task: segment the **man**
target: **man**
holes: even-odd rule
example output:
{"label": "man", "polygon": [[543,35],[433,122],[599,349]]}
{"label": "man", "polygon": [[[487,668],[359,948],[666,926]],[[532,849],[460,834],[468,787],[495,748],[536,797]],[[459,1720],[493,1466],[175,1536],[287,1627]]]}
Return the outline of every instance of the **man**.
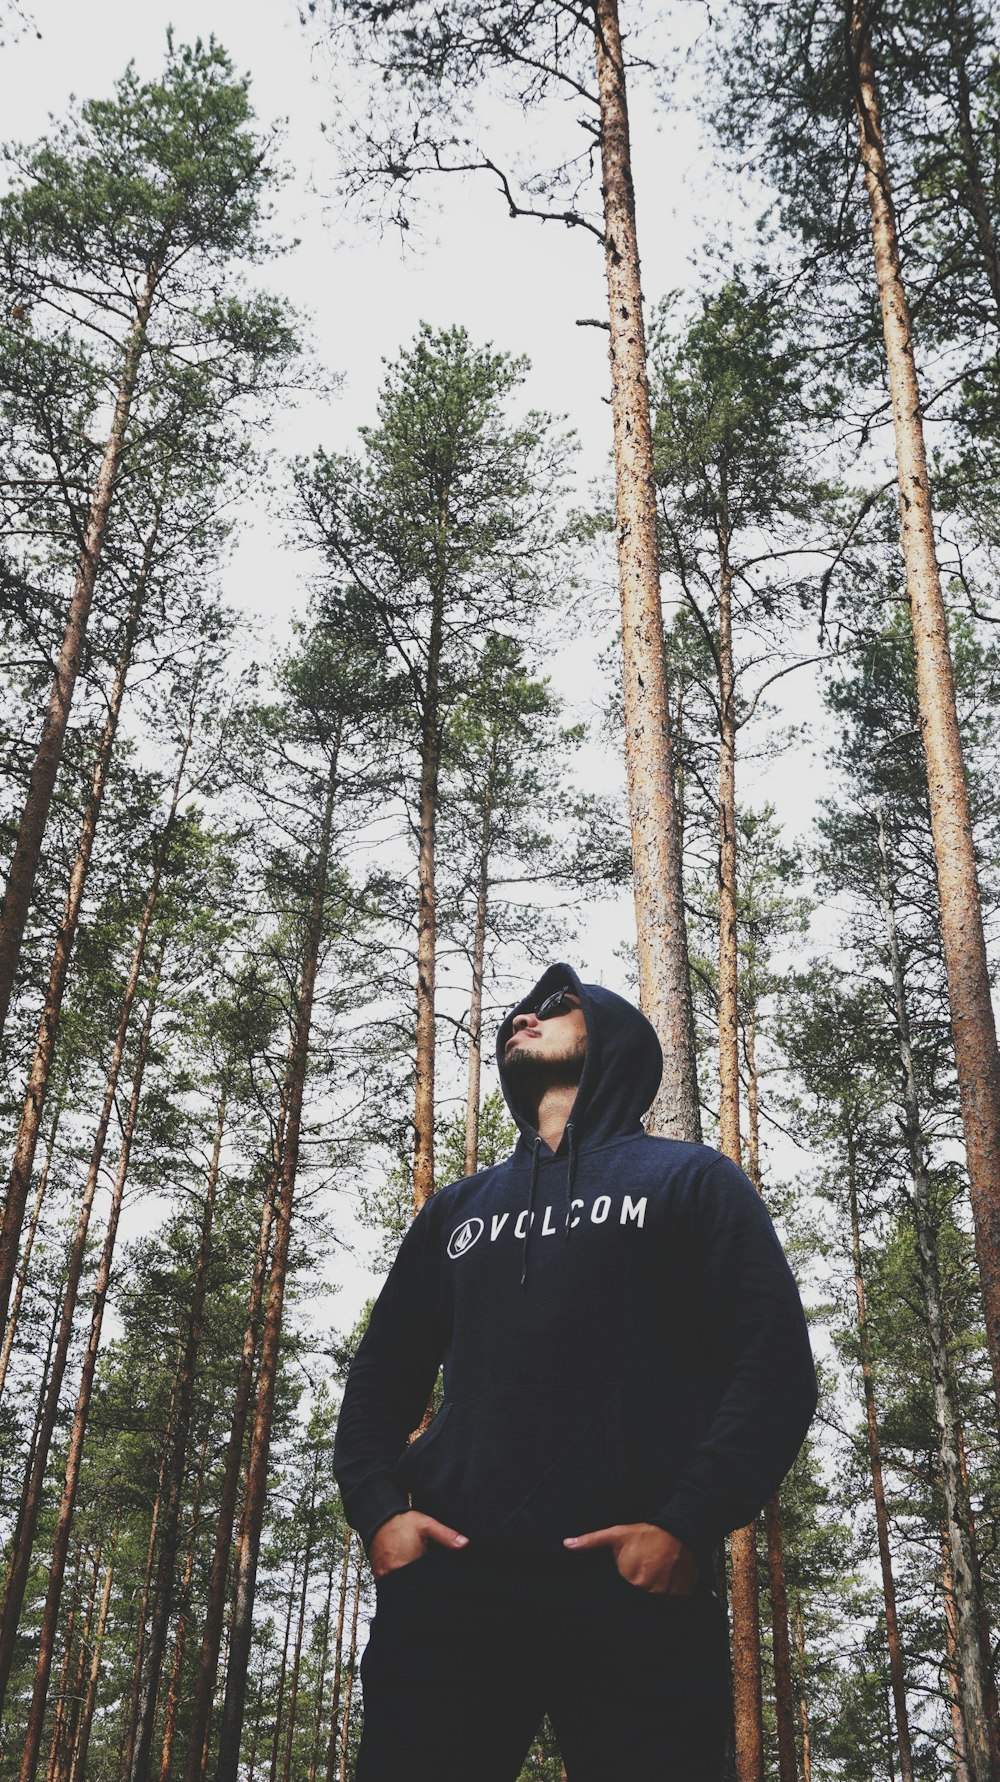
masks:
{"label": "man", "polygon": [[[348,1519],[364,1539],[376,1579],[377,1608],[361,1669],[366,1714],[357,1782],[513,1782],[547,1711],[573,1782],[716,1782],[724,1743],[727,1686],[724,1611],[712,1589],[711,1555],[725,1533],[754,1519],[793,1461],[816,1406],[816,1382],[799,1294],[765,1209],[744,1174],[711,1148],[648,1137],[640,1126],[663,1073],[660,1047],[650,1023],[627,1001],[555,964],[501,1026],[496,1047],[503,1090],[521,1136],[510,1160],[436,1193],[408,1230],[349,1373],[333,1457]],[[444,1400],[428,1428],[410,1445],[443,1362]]]}

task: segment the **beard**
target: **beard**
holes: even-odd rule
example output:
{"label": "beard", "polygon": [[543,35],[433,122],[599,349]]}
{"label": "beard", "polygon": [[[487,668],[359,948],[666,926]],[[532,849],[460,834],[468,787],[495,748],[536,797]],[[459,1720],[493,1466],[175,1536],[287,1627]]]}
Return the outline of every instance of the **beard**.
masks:
{"label": "beard", "polygon": [[579,1084],[586,1056],[586,1040],[582,1037],[578,1044],[557,1054],[541,1055],[533,1045],[518,1045],[504,1051],[504,1068],[511,1080],[537,1094],[550,1087],[574,1087]]}

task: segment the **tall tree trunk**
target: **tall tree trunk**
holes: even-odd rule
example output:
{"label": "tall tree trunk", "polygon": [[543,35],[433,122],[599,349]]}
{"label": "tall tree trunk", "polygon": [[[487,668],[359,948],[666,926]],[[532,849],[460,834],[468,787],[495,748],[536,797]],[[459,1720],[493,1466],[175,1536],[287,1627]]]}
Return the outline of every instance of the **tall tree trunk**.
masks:
{"label": "tall tree trunk", "polygon": [[[58,1417],[59,1401],[71,1340],[80,1280],[84,1266],[90,1219],[101,1171],[107,1135],[114,1110],[131,1017],[145,961],[148,938],[158,900],[164,866],[180,794],[181,777],[187,750],[186,742],[175,779],[170,812],[156,852],[152,877],[139,927],[123,998],[97,1127],[70,1252],[59,1329],[42,1422],[26,1488],[24,1517],[7,1575],[0,1626],[0,1713],[7,1693],[17,1624],[20,1614],[51,1444]],[[122,1142],[125,1159],[130,1146]],[[155,996],[150,999],[150,1019]]]}
{"label": "tall tree trunk", "polygon": [[885,1689],[883,1695],[885,1714],[886,1741],[885,1752],[889,1782],[896,1782],[896,1777],[894,1759],[894,1741],[892,1719],[892,1708],[889,1690]]}
{"label": "tall tree trunk", "polygon": [[41,1211],[51,1169],[60,1114],[58,1107],[51,1124],[50,1136],[42,1169],[40,1174],[26,1238],[17,1275],[14,1293],[7,1319],[0,1359],[0,1396],[2,1396],[16,1333],[31,1256],[37,1234]]}
{"label": "tall tree trunk", "polygon": [[290,1683],[286,1736],[282,1770],[282,1782],[290,1782],[302,1647],[307,1606],[307,1596],[311,1570],[315,1509],[315,1500],[319,1468],[319,1452],[318,1447],[315,1455],[307,1525],[304,1540],[303,1565],[298,1617]]}
{"label": "tall tree trunk", "polygon": [[21,1492],[12,1535],[7,1545],[8,1563],[3,1601],[0,1607],[0,1634],[7,1627],[10,1603],[10,1584],[12,1557],[18,1548],[27,1512],[28,1492],[47,1400],[53,1352],[59,1327],[61,1295],[57,1292],[54,1302],[36,1397],[36,1405],[32,1428],[27,1444]]}
{"label": "tall tree trunk", "polygon": [[875,1396],[862,1259],[857,1188],[857,1161],[854,1135],[849,1124],[846,1130],[847,1173],[858,1334],[866,1415],[866,1427],[885,1612],[890,1681],[902,1782],[913,1782],[913,1766],[902,1647],[899,1627],[882,1464],[881,1446]]}
{"label": "tall tree trunk", "polygon": [[957,1630],[957,1618],[947,1526],[943,1524],[941,1532],[942,1578],[945,1617],[947,1694],[954,1746],[953,1782],[970,1782],[968,1767],[965,1758],[965,1739],[958,1683],[959,1665]]}
{"label": "tall tree trunk", "polygon": [[193,1697],[185,1782],[202,1782],[207,1768],[211,1721],[225,1613],[227,1580],[248,1413],[253,1385],[254,1364],[283,1145],[288,1086],[286,1078],[273,1139],[272,1161],[263,1199],[257,1249],[251,1283],[232,1416],[226,1450],[207,1603]]}
{"label": "tall tree trunk", "polygon": [[718,805],[719,890],[718,915],[718,1003],[720,1099],[719,1122],[720,1148],[738,1167],[742,1164],[739,1095],[738,910],[736,816],[736,721],[732,623],[732,577],[729,555],[727,520],[719,522],[718,673],[719,726]]}
{"label": "tall tree trunk", "polygon": [[49,1775],[62,1781],[71,1766],[76,1745],[90,1656],[94,1614],[96,1605],[103,1545],[99,1541],[94,1555],[90,1588],[80,1635],[76,1672],[67,1711],[64,1711],[64,1726],[61,1751],[54,1740],[49,1762]]}
{"label": "tall tree trunk", "polygon": [[442,586],[435,592],[430,625],[422,723],[419,804],[417,984],[415,1056],[413,1186],[414,1213],[418,1212],[434,1192],[434,1106],[436,1030],[435,1011],[437,923],[436,877],[436,837],[441,739],[440,716],[440,667],[443,633],[444,595]]}
{"label": "tall tree trunk", "polygon": [[[772,1643],[775,1686],[775,1714],[778,1746],[780,1782],[797,1782],[798,1770],[796,1751],[795,1712],[787,1590],[780,1497],[776,1492],[765,1507],[772,1628]],[[762,1192],[759,1119],[760,1102],[756,1052],[756,978],[751,967],[746,988],[747,1007],[744,1028],[748,1118],[747,1142],[748,1174],[758,1194]]]}
{"label": "tall tree trunk", "polygon": [[795,1713],[788,1612],[788,1600],[779,1494],[775,1493],[765,1507],[771,1604],[776,1727],[777,1733],[780,1782],[797,1782],[798,1776],[795,1731]]}
{"label": "tall tree trunk", "polygon": [[1000,1406],[1000,1064],[991,1000],[972,828],[962,754],[946,616],[935,549],[932,511],[910,311],[901,273],[899,248],[875,82],[868,0],[850,0],[850,51],[866,189],[871,213],[875,269],[881,310],[895,435],[904,566],[913,633],[920,722],[925,758],[943,944],[968,1167],[969,1187],[995,1392]]}
{"label": "tall tree trunk", "polygon": [[800,1742],[801,1749],[803,1782],[812,1782],[812,1743],[808,1699],[806,1692],[807,1664],[803,1621],[800,1601],[796,1599],[793,1624],[797,1661],[797,1687],[799,1707]]}
{"label": "tall tree trunk", "polygon": [[0,1235],[0,1319],[6,1313],[13,1271],[13,1264],[27,1200],[52,1069],[70,960],[79,922],[101,809],[159,525],[158,508],[146,544],[131,602],[79,834],[61,919],[57,930],[50,971],[15,1145]]}
{"label": "tall tree trunk", "polygon": [[691,1142],[701,1136],[683,892],[681,839],[673,775],[659,569],[654,468],[625,74],[616,0],[595,0],[595,44],[600,114],[616,491],[617,552],[622,622],[624,718],[641,1006],[657,1031],[664,1053],[664,1081],[648,1129]]}
{"label": "tall tree trunk", "polygon": [[265,1662],[262,1655],[258,1678],[258,1684],[248,1764],[248,1782],[255,1782],[257,1767],[257,1758],[260,1745],[263,1718]]}
{"label": "tall tree trunk", "polygon": [[341,1722],[339,1773],[339,1782],[347,1782],[347,1762],[349,1746],[350,1715],[357,1654],[357,1636],[362,1580],[362,1550],[359,1550],[354,1573],[354,1593],[350,1633],[350,1641],[346,1667],[346,1681]]}
{"label": "tall tree trunk", "polygon": [[128,1782],[148,1782],[157,1701],[170,1619],[188,1443],[193,1406],[196,1370],[203,1329],[204,1308],[211,1254],[212,1233],[226,1111],[225,1086],[219,1096],[214,1142],[206,1185],[199,1244],[195,1265],[186,1342],[177,1385],[174,1449],[161,1532],[156,1585],[148,1645],[146,1676]]}
{"label": "tall tree trunk", "polygon": [[135,1652],[133,1662],[123,1749],[123,1761],[119,1771],[120,1777],[127,1778],[131,1767],[138,1722],[145,1655],[149,1605],[168,1467],[173,1443],[174,1419],[180,1358],[179,1342],[161,1448],[156,1491],[152,1507],[143,1576],[134,1631]]}
{"label": "tall tree trunk", "polygon": [[149,264],[126,343],[111,427],[91,497],[64,634],[16,840],[0,912],[0,1034],[5,1025],[78,671],[82,658],[99,563],[112,502],[152,304],[163,263],[162,256]]}
{"label": "tall tree trunk", "polygon": [[164,1727],[160,1759],[159,1782],[169,1782],[172,1769],[173,1748],[175,1737],[190,1614],[190,1597],[199,1528],[199,1516],[209,1438],[206,1434],[200,1453],[191,1513],[185,1562],[180,1591],[180,1608],[175,1629],[173,1658],[171,1664],[164,1718]]}
{"label": "tall tree trunk", "polygon": [[1000,1778],[1000,1706],[994,1669],[992,1636],[989,1622],[988,1603],[982,1575],[975,1513],[973,1509],[969,1492],[966,1449],[963,1426],[959,1422],[958,1435],[959,1461],[962,1483],[969,1509],[969,1534],[974,1584],[979,1613],[979,1626],[993,1767],[996,1774]]}
{"label": "tall tree trunk", "polygon": [[746,997],[747,1006],[744,1027],[744,1055],[746,1070],[747,1108],[747,1174],[758,1194],[762,1196],[762,1171],[760,1145],[760,1096],[756,1054],[756,1039],[757,995],[755,970],[753,966],[748,974]]}
{"label": "tall tree trunk", "polygon": [[346,1527],[339,1589],[329,1738],[327,1743],[325,1782],[336,1782],[343,1669],[343,1640],[349,1576],[349,1567],[354,1533]]}
{"label": "tall tree trunk", "polygon": [[58,1766],[63,1737],[66,1707],[69,1691],[69,1680],[76,1634],[76,1623],[81,1601],[80,1590],[83,1565],[83,1548],[77,1549],[69,1597],[69,1608],[66,1622],[63,1661],[58,1690],[47,1774],[48,1782],[51,1782]]}
{"label": "tall tree trunk", "polygon": [[118,1529],[116,1524],[112,1545],[112,1553],[106,1569],[96,1633],[92,1647],[86,1693],[82,1705],[75,1744],[71,1758],[67,1782],[86,1782],[88,1751],[100,1674],[101,1658],[109,1613]]}
{"label": "tall tree trunk", "polygon": [[894,898],[883,817],[878,814],[879,873],[893,983],[895,1020],[903,1083],[904,1128],[912,1182],[912,1204],[919,1265],[919,1280],[930,1349],[934,1417],[937,1425],[941,1483],[953,1569],[959,1663],[958,1679],[970,1782],[988,1782],[993,1774],[986,1686],[980,1639],[979,1609],[975,1586],[975,1564],[969,1531],[970,1511],[959,1459],[960,1425],[956,1390],[945,1328],[930,1183],[925,1156],[903,969],[896,924]]}
{"label": "tall tree trunk", "polygon": [[[733,662],[731,595],[732,590],[726,524],[719,522],[719,636],[718,659],[719,728],[719,861],[718,1006],[720,1107],[720,1149],[739,1167],[742,1161],[739,1110],[739,1049],[736,818],[735,790],[736,744],[735,684]],[[734,1531],[730,1537],[733,1695],[736,1771],[739,1782],[764,1782],[764,1738],[756,1523]]]}
{"label": "tall tree trunk", "polygon": [[313,1721],[313,1728],[307,1782],[315,1782],[318,1771],[323,1724],[323,1714],[327,1665],[329,1653],[329,1635],[335,1573],[331,1550],[323,1622],[323,1629]]}
{"label": "tall tree trunk", "polygon": [[320,826],[314,883],[293,1027],[293,1051],[289,1073],[289,1096],[279,1177],[272,1264],[263,1326],[254,1421],[247,1467],[244,1529],[237,1547],[235,1605],[230,1635],[229,1656],[216,1782],[236,1782],[245,1699],[258,1555],[267,1488],[267,1473],[303,1103],[313,1005],[322,935],[337,775],[337,749],[332,750],[324,809]]}
{"label": "tall tree trunk", "polygon": [[122,1129],[122,1137],[103,1247],[95,1281],[92,1315],[70,1435],[62,1494],[58,1510],[48,1586],[42,1620],[34,1680],[18,1782],[34,1782],[44,1719],[47,1692],[67,1555],[75,1505],[119,1220],[137,1121],[166,944],[160,950],[151,981],[144,1021],[139,1040],[131,1094]]}
{"label": "tall tree trunk", "polygon": [[470,1002],[468,1076],[465,1132],[464,1169],[466,1176],[476,1173],[478,1158],[481,1082],[483,985],[488,910],[489,870],[493,809],[492,786],[496,769],[496,742],[494,742],[481,820],[472,956],[472,989]]}
{"label": "tall tree trunk", "polygon": [[296,1600],[298,1580],[299,1552],[297,1547],[293,1557],[293,1565],[287,1600],[286,1618],[282,1643],[275,1711],[269,1772],[269,1782],[277,1782],[280,1741],[288,1660],[288,1650],[291,1633],[291,1624]]}

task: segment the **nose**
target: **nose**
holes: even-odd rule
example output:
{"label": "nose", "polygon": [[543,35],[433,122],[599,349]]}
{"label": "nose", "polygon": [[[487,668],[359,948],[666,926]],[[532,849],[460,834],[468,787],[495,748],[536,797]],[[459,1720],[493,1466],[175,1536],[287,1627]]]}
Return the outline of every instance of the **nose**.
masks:
{"label": "nose", "polygon": [[513,1033],[517,1033],[536,1023],[536,1017],[533,1011],[525,1011],[514,1016],[512,1026]]}

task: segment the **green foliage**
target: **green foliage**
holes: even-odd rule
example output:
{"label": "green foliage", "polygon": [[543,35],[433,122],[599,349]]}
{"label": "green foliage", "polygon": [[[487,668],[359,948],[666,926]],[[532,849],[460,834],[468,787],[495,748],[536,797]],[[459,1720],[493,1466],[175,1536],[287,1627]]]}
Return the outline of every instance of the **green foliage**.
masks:
{"label": "green foliage", "polygon": [[[488,1169],[510,1156],[517,1140],[517,1130],[508,1112],[502,1093],[498,1087],[485,1096],[480,1109],[478,1168]],[[440,1177],[442,1184],[461,1179],[465,1175],[464,1158],[465,1130],[464,1116],[457,1115],[439,1129],[437,1144]]]}
{"label": "green foliage", "polygon": [[[567,469],[569,442],[543,414],[527,413],[519,423],[507,419],[506,404],[526,376],[526,362],[472,344],[464,328],[437,330],[423,324],[412,346],[386,367],[376,425],[362,430],[363,452],[357,457],[320,452],[295,467],[302,537],[323,553],[329,577],[321,608],[329,624],[364,628],[389,656],[401,678],[402,718],[418,732],[429,686],[440,678],[440,710],[445,715],[479,656],[481,628],[522,627],[530,611],[537,613],[559,584],[562,556],[555,512]],[[428,662],[428,651],[440,627],[440,662]]]}

